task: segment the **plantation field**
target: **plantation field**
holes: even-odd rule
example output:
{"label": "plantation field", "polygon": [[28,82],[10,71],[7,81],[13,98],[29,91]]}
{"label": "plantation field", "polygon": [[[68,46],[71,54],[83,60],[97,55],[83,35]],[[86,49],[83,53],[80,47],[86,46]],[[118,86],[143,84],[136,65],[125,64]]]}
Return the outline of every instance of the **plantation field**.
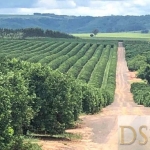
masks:
{"label": "plantation field", "polygon": [[[131,95],[129,87],[129,72],[128,67],[134,70],[140,68],[141,75],[150,81],[149,76],[149,55],[149,42],[145,41],[125,41],[124,44],[120,43],[117,46],[117,41],[110,41],[98,40],[92,41],[83,39],[69,40],[57,40],[48,38],[50,39],[36,40],[38,39],[26,40],[0,40],[0,47],[1,89],[0,93],[2,104],[1,108],[3,116],[7,116],[11,113],[10,118],[4,117],[0,124],[3,127],[2,130],[6,131],[4,123],[13,127],[10,129],[19,135],[24,135],[27,130],[34,135],[42,135],[46,132],[46,136],[53,135],[55,136],[63,133],[69,129],[75,128],[76,123],[78,124],[80,114],[90,114],[99,113],[94,116],[90,115],[82,117],[84,125],[79,129],[75,129],[73,133],[81,133],[83,140],[78,143],[71,142],[71,143],[65,145],[69,149],[76,149],[76,147],[83,150],[83,144],[86,148],[91,146],[97,149],[110,149],[110,143],[112,143],[111,147],[115,147],[118,139],[116,131],[117,124],[116,119],[119,115],[140,114],[148,114],[147,109],[139,107],[134,102]],[[145,83],[140,83],[131,85],[131,92],[133,93],[135,102],[146,106],[150,106],[149,101],[149,85]],[[63,141],[47,142],[40,140],[43,146],[42,149],[45,150],[52,145],[56,149],[65,146]],[[110,141],[104,143],[103,140],[106,141],[109,137]],[[8,59],[14,57],[18,59]],[[126,58],[128,62],[128,66],[127,68]],[[6,132],[6,137],[10,134]],[[87,137],[87,135],[94,135],[92,136]],[[142,91],[138,89],[142,87]],[[97,141],[98,145],[94,145]],[[6,108],[2,109],[4,105]],[[49,65],[53,70],[48,67]],[[146,73],[144,67],[146,67]],[[5,58],[6,56],[10,58]]]}
{"label": "plantation field", "polygon": [[[98,88],[104,88],[109,86],[110,83],[114,88],[115,86],[115,75],[117,56],[117,45],[115,44],[105,44],[106,42],[95,43],[73,42],[65,41],[67,42],[61,41],[49,41],[21,40],[16,40],[12,41],[8,40],[5,40],[0,42],[0,58],[2,55],[2,57],[6,56],[12,58],[17,58],[22,60],[31,62],[44,64],[49,66],[53,69],[56,70],[56,69],[63,73],[66,73],[83,82]],[[114,82],[110,80],[112,80],[113,77]]]}
{"label": "plantation field", "polygon": [[91,38],[90,35],[91,33],[76,34],[72,34],[72,35],[83,38],[97,39],[98,37],[98,39],[111,40],[115,39],[116,40],[150,40],[150,34],[145,34],[138,32],[133,33],[135,32],[120,32],[118,33],[99,33],[94,37]]}

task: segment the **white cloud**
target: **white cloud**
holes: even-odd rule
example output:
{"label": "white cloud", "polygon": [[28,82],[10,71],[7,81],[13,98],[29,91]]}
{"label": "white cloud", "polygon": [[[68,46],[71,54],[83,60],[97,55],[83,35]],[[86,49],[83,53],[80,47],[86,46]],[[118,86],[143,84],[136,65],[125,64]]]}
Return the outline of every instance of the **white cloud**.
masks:
{"label": "white cloud", "polygon": [[69,8],[73,8],[76,7],[76,4],[74,0],[39,0],[37,4],[34,6],[40,7],[52,9],[62,9],[60,8],[64,9],[67,8],[65,9]]}
{"label": "white cloud", "polygon": [[[105,0],[37,0],[37,3],[34,4],[34,8],[22,8],[14,9],[14,13],[29,14],[31,14],[35,12],[46,13],[53,13],[61,15],[61,14],[70,15],[77,15],[98,16],[117,15],[144,15],[148,14],[150,6],[150,0]],[[8,9],[3,12],[9,12],[9,10]],[[12,9],[10,9],[10,12],[12,12]],[[0,14],[2,11],[3,10],[0,10]]]}
{"label": "white cloud", "polygon": [[[109,0],[111,1],[105,0],[39,0],[38,4],[36,5],[40,8],[42,5],[43,10],[47,12],[54,13],[62,14],[75,15],[88,15],[97,16],[116,15],[140,15],[147,14],[147,11],[143,11],[150,7],[150,1],[148,0]],[[60,11],[57,10],[59,9]]]}

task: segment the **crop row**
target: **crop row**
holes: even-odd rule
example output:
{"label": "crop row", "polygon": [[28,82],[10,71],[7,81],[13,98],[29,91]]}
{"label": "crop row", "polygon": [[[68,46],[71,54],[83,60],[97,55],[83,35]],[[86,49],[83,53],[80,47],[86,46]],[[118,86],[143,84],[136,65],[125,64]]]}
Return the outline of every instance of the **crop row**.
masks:
{"label": "crop row", "polygon": [[[50,41],[52,42],[44,41],[14,41],[10,42],[6,41],[4,41],[0,43],[1,46],[0,53],[1,56],[16,57],[20,59],[25,60],[32,62],[37,62],[48,65],[49,66],[53,69],[56,69],[63,73],[66,73],[83,82],[93,86],[97,88],[106,88],[110,81],[112,75],[114,79],[115,73],[115,68],[116,54],[117,56],[116,51],[115,52],[116,47],[112,49],[110,45],[96,44],[85,43],[67,42],[62,42]],[[115,85],[114,81],[112,85]]]}
{"label": "crop row", "polygon": [[99,45],[101,46],[98,46],[96,50],[91,58],[92,59],[89,59],[85,65],[83,67],[80,73],[77,78],[80,80],[85,81],[85,83],[88,83],[90,79],[92,73],[95,67],[95,66],[97,63],[102,53],[103,47],[103,45]]}
{"label": "crop row", "polygon": [[53,69],[54,69],[58,68],[60,64],[70,57],[71,57],[71,53],[73,52],[74,54],[74,47],[75,49],[78,44],[76,43],[71,43],[71,44],[64,48],[63,50],[56,54],[52,55],[51,60],[50,58],[50,63],[48,63],[49,66]]}
{"label": "crop row", "polygon": [[85,64],[86,64],[89,59],[92,58],[93,55],[97,47],[96,43],[95,45],[94,43],[91,47],[89,44],[89,48],[85,54],[86,55],[84,55],[79,59],[77,61],[68,71],[68,74],[70,74],[74,77],[77,78],[80,73],[80,72]]}
{"label": "crop row", "polygon": [[79,47],[76,47],[77,53],[77,54],[68,59],[61,64],[58,69],[60,72],[64,73],[68,72],[69,69],[82,57],[86,54],[87,50],[90,46],[90,44],[86,44],[82,43],[77,46]]}
{"label": "crop row", "polygon": [[101,85],[103,85],[100,87],[105,88],[107,86],[107,82],[110,69],[110,67],[112,60],[113,52],[114,52],[112,48],[110,51],[110,52],[107,64],[106,65],[105,72],[104,70],[103,80]]}
{"label": "crop row", "polygon": [[91,75],[91,77],[88,83],[89,84],[95,87],[100,88],[103,80],[104,73],[106,66],[107,63],[109,58],[110,50],[109,46],[106,47],[108,48],[104,48],[103,52],[100,58],[99,59],[99,60],[94,69]]}

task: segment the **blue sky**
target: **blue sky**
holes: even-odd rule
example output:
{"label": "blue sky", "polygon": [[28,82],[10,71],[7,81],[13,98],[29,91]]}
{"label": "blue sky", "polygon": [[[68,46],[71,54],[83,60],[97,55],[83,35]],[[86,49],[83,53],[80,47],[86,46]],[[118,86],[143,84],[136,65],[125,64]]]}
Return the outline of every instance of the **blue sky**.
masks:
{"label": "blue sky", "polygon": [[70,15],[74,15],[81,16],[79,15],[87,16],[85,15],[96,16],[119,15],[143,15],[150,14],[150,0],[17,0],[0,0],[0,14],[31,14],[35,12],[48,13],[53,13],[61,15],[61,14]]}

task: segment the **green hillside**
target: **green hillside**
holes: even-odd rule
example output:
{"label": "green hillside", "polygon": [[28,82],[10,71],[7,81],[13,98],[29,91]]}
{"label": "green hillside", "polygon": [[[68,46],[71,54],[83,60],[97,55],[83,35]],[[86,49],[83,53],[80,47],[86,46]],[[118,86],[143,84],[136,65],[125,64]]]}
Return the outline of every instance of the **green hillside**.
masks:
{"label": "green hillside", "polygon": [[101,17],[81,16],[77,17],[77,16],[54,15],[55,14],[37,14],[37,13],[33,15],[0,15],[0,28],[12,28],[14,29],[32,27],[38,27],[44,29],[56,30],[61,32],[72,33],[88,33],[92,32],[93,29],[97,28],[101,32],[115,32],[132,31],[136,31],[141,30],[150,29],[150,15],[140,16],[107,16]]}

